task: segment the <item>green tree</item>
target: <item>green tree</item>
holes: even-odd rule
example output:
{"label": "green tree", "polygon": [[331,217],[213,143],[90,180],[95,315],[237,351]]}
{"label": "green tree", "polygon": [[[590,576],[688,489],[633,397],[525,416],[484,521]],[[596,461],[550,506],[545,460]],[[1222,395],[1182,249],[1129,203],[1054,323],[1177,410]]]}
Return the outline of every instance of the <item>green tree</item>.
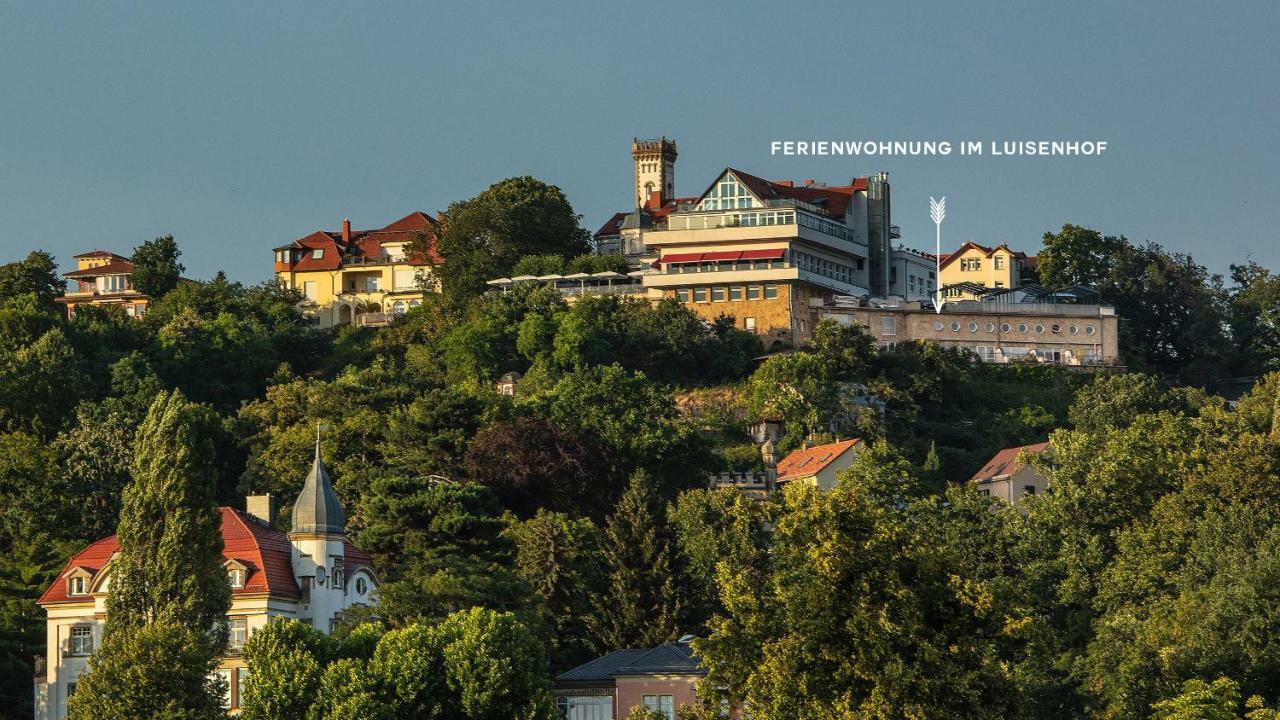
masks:
{"label": "green tree", "polygon": [[607,591],[596,596],[594,638],[600,649],[616,649],[654,646],[679,636],[680,595],[677,589],[677,569],[669,530],[652,493],[646,476],[637,472],[632,477],[615,510],[605,522],[603,554],[608,576]]}
{"label": "green tree", "polygon": [[376,478],[362,508],[367,525],[359,534],[359,545],[372,554],[385,582],[379,589],[379,612],[394,625],[401,626],[420,620],[436,621],[456,611],[478,605],[503,610],[524,608],[528,602],[527,590],[514,571],[515,553],[511,539],[502,532],[506,527],[499,504],[487,488],[471,483],[431,483],[395,476]]}
{"label": "green tree", "polygon": [[35,295],[40,306],[53,309],[55,298],[63,294],[64,283],[57,273],[57,265],[52,255],[46,251],[36,250],[29,253],[24,260],[0,265],[0,302],[27,293]]}
{"label": "green tree", "polygon": [[1150,720],[1239,720],[1240,695],[1238,684],[1226,677],[1221,677],[1209,683],[1199,679],[1188,680],[1183,686],[1181,694],[1173,698],[1155,703],[1152,707],[1154,711],[1150,716]]}
{"label": "green tree", "polygon": [[185,268],[177,259],[182,255],[172,235],[167,235],[150,240],[135,248],[131,260],[135,266],[129,278],[134,289],[153,298],[160,298],[178,286]]}
{"label": "green tree", "polygon": [[526,176],[509,178],[493,185],[469,200],[452,203],[444,215],[436,243],[441,261],[432,268],[440,281],[444,297],[457,304],[486,291],[486,280],[508,275],[522,257],[534,255],[554,255],[570,257],[587,252],[589,233],[580,226],[580,218],[559,188]]}
{"label": "green tree", "polygon": [[1122,236],[1103,236],[1096,230],[1066,223],[1058,233],[1046,232],[1043,237],[1043,247],[1036,258],[1036,267],[1041,283],[1050,287],[1063,287],[1078,285],[1100,288],[1113,269],[1118,255],[1130,243]]}
{"label": "green tree", "polygon": [[241,691],[241,719],[246,720],[308,720],[308,710],[319,695],[321,679],[330,652],[328,639],[309,625],[289,618],[272,622],[252,634],[245,645],[244,656],[252,679]]}
{"label": "green tree", "polygon": [[219,717],[222,713],[216,687],[208,678],[226,642],[225,617],[230,604],[230,588],[222,562],[221,515],[216,504],[215,458],[203,424],[206,416],[177,392],[159,394],[137,434],[132,483],[126,488],[117,537],[121,548],[111,565],[111,581],[102,646],[80,683],[70,707],[71,718],[102,718]]}
{"label": "green tree", "polygon": [[537,615],[547,630],[550,663],[553,671],[565,670],[592,659],[598,653],[590,636],[594,610],[591,599],[605,592],[604,573],[600,552],[602,537],[598,528],[587,518],[573,518],[561,513],[539,510],[532,518],[512,524],[508,532],[515,539],[517,572],[539,598]]}

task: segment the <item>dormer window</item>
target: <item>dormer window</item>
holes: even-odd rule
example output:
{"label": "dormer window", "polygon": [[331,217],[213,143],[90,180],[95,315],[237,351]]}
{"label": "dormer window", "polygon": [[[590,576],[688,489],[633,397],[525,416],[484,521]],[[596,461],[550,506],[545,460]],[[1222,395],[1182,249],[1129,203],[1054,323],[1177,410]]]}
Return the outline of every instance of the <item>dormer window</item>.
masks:
{"label": "dormer window", "polygon": [[240,589],[244,587],[245,581],[245,570],[241,568],[232,568],[228,574],[231,589]]}
{"label": "dormer window", "polygon": [[83,576],[75,576],[68,579],[68,591],[69,595],[78,596],[82,596],[87,594],[87,579]]}
{"label": "dormer window", "polygon": [[323,259],[324,253],[324,249],[313,249],[312,252],[312,259],[317,260]]}

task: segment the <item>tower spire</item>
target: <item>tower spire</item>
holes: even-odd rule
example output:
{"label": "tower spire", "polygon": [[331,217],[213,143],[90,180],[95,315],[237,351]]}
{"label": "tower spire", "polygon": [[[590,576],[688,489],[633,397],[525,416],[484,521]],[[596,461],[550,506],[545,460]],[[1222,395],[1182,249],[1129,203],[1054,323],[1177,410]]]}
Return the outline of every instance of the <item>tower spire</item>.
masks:
{"label": "tower spire", "polygon": [[345,514],[333,488],[331,476],[321,457],[320,441],[322,425],[317,422],[314,460],[306,479],[293,508],[292,533],[302,533],[341,534],[345,533]]}

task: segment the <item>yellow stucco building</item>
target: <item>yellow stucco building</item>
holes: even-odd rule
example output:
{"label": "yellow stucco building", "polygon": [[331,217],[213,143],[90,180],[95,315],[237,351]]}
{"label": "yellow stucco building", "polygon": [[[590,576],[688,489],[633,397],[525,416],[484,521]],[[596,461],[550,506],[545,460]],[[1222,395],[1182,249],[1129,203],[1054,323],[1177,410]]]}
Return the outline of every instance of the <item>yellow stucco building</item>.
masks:
{"label": "yellow stucco building", "polygon": [[81,305],[118,306],[130,317],[141,317],[146,314],[151,298],[133,288],[131,280],[134,265],[128,258],[104,250],[94,250],[74,256],[78,269],[64,274],[67,284],[64,295],[56,300],[66,306],[69,317],[74,315],[76,307]]}
{"label": "yellow stucco building", "polygon": [[940,278],[944,300],[979,299],[983,289],[1009,289],[1016,288],[1031,280],[1034,269],[1035,258],[1020,251],[1014,251],[1004,244],[994,247],[986,247],[970,241],[963,244],[957,251],[943,256],[940,265]]}
{"label": "yellow stucco building", "polygon": [[409,244],[422,235],[434,241],[436,221],[419,210],[380,229],[352,231],[349,220],[344,220],[341,232],[318,231],[275,249],[275,275],[282,286],[299,291],[304,297],[300,309],[322,327],[349,324],[376,326],[381,325],[423,303],[425,288],[435,288],[438,284],[431,276],[430,263],[440,261],[433,244],[428,257],[418,257],[409,252]]}

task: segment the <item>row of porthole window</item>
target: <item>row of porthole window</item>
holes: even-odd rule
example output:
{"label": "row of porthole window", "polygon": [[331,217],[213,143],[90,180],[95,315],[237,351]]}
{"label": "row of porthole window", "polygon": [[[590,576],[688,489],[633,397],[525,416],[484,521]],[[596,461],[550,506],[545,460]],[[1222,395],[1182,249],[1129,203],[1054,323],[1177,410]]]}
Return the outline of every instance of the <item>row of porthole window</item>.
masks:
{"label": "row of porthole window", "polygon": [[[1025,323],[1021,323],[1016,327],[1019,333],[1025,334],[1032,330],[1035,334],[1044,334],[1046,326],[1038,323],[1033,326],[1029,326]],[[1078,335],[1081,330],[1080,326],[1073,324],[1067,326],[1066,330],[1069,335]],[[1063,326],[1056,323],[1048,327],[1051,333],[1057,335],[1063,333]],[[971,321],[967,323],[967,330],[972,333],[977,332],[979,328],[978,323]],[[1085,325],[1084,330],[1085,335],[1092,336],[1096,333],[1096,327],[1092,325]],[[951,321],[950,330],[958,333],[962,328],[960,321]],[[934,331],[943,331],[947,326],[941,321],[934,321],[933,325]],[[985,332],[992,334],[995,330],[995,323],[987,322],[984,327]],[[1011,323],[1002,323],[1000,327],[1001,332],[1008,333],[1012,331]]]}

